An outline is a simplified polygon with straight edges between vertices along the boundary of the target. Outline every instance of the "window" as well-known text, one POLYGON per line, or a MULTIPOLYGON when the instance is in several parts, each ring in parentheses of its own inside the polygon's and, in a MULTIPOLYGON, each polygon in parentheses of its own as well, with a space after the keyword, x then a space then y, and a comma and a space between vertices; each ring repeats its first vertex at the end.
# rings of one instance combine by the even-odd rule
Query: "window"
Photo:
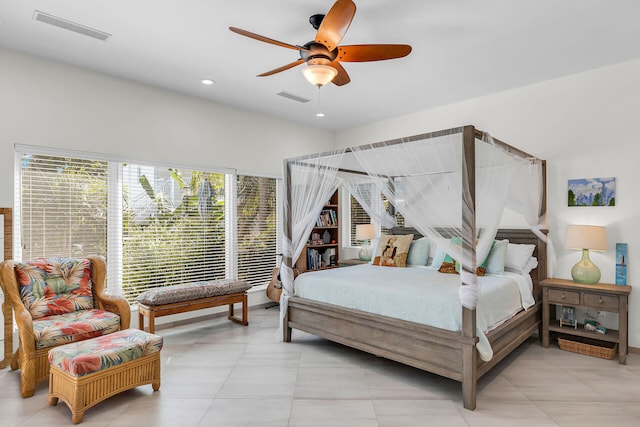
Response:
POLYGON ((81 158, 93 156, 79 153, 68 156, 55 150, 42 154, 19 149, 16 158, 16 213, 14 217, 20 232, 15 241, 15 258, 26 260, 52 256, 77 257, 96 254, 108 257, 108 289, 123 294, 131 303, 138 294, 149 288, 181 283, 230 277, 246 279, 253 285, 267 284, 275 267, 281 233, 278 224, 278 180, 273 178, 194 170, 81 158))
MULTIPOLYGON (((371 218, 353 195, 349 194, 349 217, 350 221, 349 234, 349 239, 351 246, 358 246, 362 245, 362 242, 355 239, 355 235, 356 225, 361 224, 367 224, 371 223, 371 218)), ((405 221, 403 216, 398 212, 394 208, 385 195, 381 193, 380 197, 381 204, 379 206, 387 212, 393 213, 396 219, 398 226, 405 227, 405 221)), ((380 227, 380 232, 383 233, 387 232, 387 228, 383 227, 380 227)))
POLYGON ((183 171, 172 168, 127 164, 122 166, 122 256, 122 289, 125 297, 130 300, 149 288, 184 283, 224 278, 226 274, 225 205, 225 174, 196 171, 183 171))
POLYGON ((15 181, 21 186, 15 193, 21 208, 15 219, 20 225, 20 234, 15 238, 21 241, 16 256, 27 260, 50 256, 80 256, 84 254, 106 255, 107 245, 107 162, 41 155, 24 154, 18 157, 21 174, 20 179, 15 181))
POLYGON ((276 255, 279 251, 278 246, 279 239, 277 209, 277 180, 273 178, 237 175, 237 210, 238 278, 247 280, 252 284, 266 283, 270 280, 273 267, 277 265, 276 255))
POLYGON ((351 246, 358 246, 362 245, 362 242, 355 239, 356 231, 356 225, 361 224, 367 224, 371 223, 370 217, 354 196, 350 194, 349 197, 350 219, 350 236, 349 240, 351 246))

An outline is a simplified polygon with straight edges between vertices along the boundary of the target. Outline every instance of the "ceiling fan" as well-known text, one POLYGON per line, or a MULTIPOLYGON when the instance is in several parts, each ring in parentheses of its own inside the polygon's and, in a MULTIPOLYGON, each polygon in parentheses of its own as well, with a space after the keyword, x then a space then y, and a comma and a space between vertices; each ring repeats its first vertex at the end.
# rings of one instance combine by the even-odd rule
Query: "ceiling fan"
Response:
POLYGON ((400 44, 371 44, 338 46, 349 27, 356 11, 356 4, 351 0, 337 0, 326 15, 318 14, 310 17, 309 21, 317 33, 315 39, 301 46, 289 44, 272 39, 235 27, 228 27, 232 32, 261 41, 290 49, 299 51, 300 59, 277 68, 258 75, 258 77, 269 76, 307 62, 303 73, 309 82, 320 87, 330 82, 338 86, 350 83, 350 78, 340 62, 367 62, 400 58, 408 55, 412 49, 410 45, 400 44))

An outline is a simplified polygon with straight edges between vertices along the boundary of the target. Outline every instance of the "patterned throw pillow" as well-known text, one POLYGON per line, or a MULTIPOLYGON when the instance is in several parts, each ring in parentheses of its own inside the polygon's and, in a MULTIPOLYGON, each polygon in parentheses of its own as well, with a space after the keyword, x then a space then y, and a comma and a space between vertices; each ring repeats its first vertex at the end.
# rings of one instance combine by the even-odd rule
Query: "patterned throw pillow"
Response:
POLYGON ((49 258, 19 263, 15 267, 21 298, 23 303, 34 319, 81 310, 93 308, 93 303, 90 261, 86 259, 49 258))
POLYGON ((375 256, 373 260, 373 265, 387 266, 392 267, 406 267, 408 254, 411 243, 413 239, 413 234, 407 235, 382 235, 379 240, 375 256))
MULTIPOLYGON (((460 262, 454 259, 447 253, 443 262, 438 270, 439 272, 447 274, 459 274, 460 270, 460 262)), ((489 256, 487 256, 481 265, 477 267, 476 272, 476 276, 484 276, 487 268, 489 256)), ((460 246, 462 241, 460 237, 455 237, 451 239, 451 244, 460 246)), ((492 250, 495 243, 494 241, 492 244, 492 250)))

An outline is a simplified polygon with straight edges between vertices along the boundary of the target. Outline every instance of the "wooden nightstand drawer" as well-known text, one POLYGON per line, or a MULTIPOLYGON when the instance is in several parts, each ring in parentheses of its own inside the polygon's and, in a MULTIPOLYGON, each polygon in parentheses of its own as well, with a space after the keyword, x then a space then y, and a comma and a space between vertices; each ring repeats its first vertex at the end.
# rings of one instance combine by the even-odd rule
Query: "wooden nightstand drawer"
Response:
POLYGON ((576 291, 572 291, 556 289, 549 289, 549 303, 570 304, 576 305, 580 304, 580 292, 576 291))
POLYGON ((597 294, 585 293, 584 296, 584 305, 604 310, 610 310, 617 311, 619 307, 619 298, 617 297, 597 294))

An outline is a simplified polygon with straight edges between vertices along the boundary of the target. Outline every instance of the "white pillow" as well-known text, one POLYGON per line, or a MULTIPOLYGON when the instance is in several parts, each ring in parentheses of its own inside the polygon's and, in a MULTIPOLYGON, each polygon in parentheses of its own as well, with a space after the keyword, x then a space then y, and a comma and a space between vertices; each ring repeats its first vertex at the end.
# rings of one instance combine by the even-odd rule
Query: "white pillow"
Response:
POLYGON ((505 261, 505 269, 523 274, 528 274, 537 264, 537 260, 532 257, 533 251, 535 250, 535 245, 529 244, 517 244, 509 243, 507 249, 505 261), (531 257, 536 261, 531 262, 531 257))

